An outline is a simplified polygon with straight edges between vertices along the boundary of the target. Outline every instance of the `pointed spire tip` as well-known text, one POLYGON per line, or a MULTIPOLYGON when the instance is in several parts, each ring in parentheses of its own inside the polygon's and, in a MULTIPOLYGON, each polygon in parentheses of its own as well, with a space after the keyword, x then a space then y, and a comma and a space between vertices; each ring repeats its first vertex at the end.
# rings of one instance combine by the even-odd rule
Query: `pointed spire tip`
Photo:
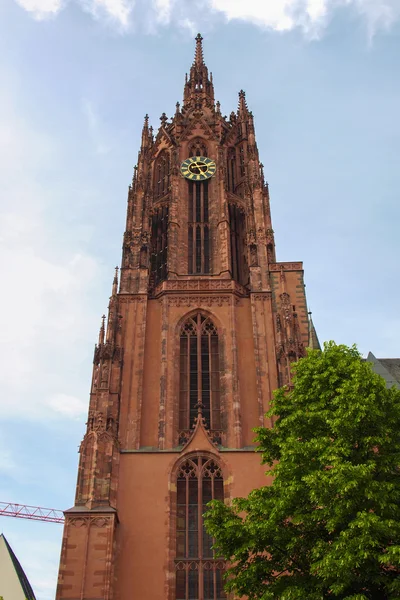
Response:
POLYGON ((203 38, 199 32, 195 39, 196 41, 195 59, 193 63, 199 66, 203 64, 203 55, 202 42, 203 38))

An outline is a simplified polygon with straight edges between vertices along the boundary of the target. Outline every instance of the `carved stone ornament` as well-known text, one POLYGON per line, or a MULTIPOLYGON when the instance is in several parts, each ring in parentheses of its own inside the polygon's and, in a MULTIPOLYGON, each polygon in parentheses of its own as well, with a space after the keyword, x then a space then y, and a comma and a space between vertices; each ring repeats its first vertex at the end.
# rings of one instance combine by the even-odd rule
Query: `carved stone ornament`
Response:
POLYGON ((247 244, 250 245, 255 245, 257 241, 256 236, 256 232, 254 229, 250 229, 247 233, 247 244))
POLYGON ((119 298, 119 303, 122 304, 141 303, 145 303, 147 300, 147 294, 143 294, 139 295, 135 294, 129 294, 119 298))
POLYGON ((252 298, 256 301, 260 301, 264 302, 268 300, 271 296, 271 292, 264 292, 266 293, 258 294, 252 294, 252 298))
POLYGON ((143 231, 141 234, 141 244, 148 244, 150 240, 150 233, 147 231, 143 231))
POLYGON ((178 444, 185 447, 190 441, 194 435, 196 429, 199 424, 204 430, 211 443, 216 447, 223 445, 224 435, 223 430, 212 430, 208 429, 206 424, 206 420, 203 416, 199 415, 194 419, 194 423, 191 429, 185 430, 180 430, 178 436, 178 444))
POLYGON ((229 291, 243 297, 248 296, 248 289, 232 280, 226 279, 194 280, 188 280, 178 279, 176 280, 169 280, 161 282, 154 290, 154 297, 164 292, 173 291, 229 291))
POLYGON ((257 231, 257 241, 262 244, 266 244, 266 234, 265 230, 261 227, 259 227, 257 231))
POLYGON ((272 229, 267 229, 266 232, 266 243, 269 244, 274 244, 274 233, 272 229))
POLYGON ((188 296, 184 296, 174 296, 168 297, 168 302, 169 306, 179 307, 183 306, 188 307, 206 307, 217 306, 230 305, 231 301, 231 296, 202 296, 198 295, 188 296))
POLYGON ((87 527, 89 525, 90 519, 89 517, 67 517, 67 522, 69 526, 79 528, 83 527, 87 527))
POLYGON ((269 265, 270 272, 271 271, 281 271, 282 269, 285 271, 300 271, 304 268, 302 262, 298 262, 290 263, 286 262, 280 263, 276 263, 269 265))

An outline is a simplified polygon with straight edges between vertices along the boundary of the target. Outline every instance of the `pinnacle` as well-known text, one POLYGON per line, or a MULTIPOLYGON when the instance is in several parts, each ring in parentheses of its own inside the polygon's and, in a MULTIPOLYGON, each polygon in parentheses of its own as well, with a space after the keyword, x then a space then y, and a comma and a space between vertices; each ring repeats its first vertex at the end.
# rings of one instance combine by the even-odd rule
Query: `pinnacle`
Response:
POLYGON ((248 108, 246 100, 246 96, 245 92, 242 88, 237 95, 239 95, 238 112, 239 114, 243 114, 248 112, 248 108))
POLYGON ((117 294, 118 280, 118 276, 119 268, 117 265, 115 268, 115 274, 113 279, 112 292, 112 296, 114 296, 117 294))
POLYGON ((203 63, 203 55, 202 42, 203 38, 199 32, 195 39, 196 40, 196 44, 195 55, 194 64, 197 66, 201 66, 203 63))

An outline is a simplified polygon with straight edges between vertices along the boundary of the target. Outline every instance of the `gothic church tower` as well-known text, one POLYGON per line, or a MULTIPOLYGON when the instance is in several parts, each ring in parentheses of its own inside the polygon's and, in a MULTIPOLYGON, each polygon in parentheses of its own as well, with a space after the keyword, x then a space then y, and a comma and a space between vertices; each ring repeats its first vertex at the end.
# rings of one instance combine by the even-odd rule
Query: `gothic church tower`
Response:
POLYGON ((98 342, 95 348, 87 430, 81 445, 75 504, 66 514, 56 600, 219 600, 226 598, 222 586, 223 561, 213 556, 212 541, 203 529, 202 516, 207 501, 245 495, 266 482, 259 455, 254 453, 253 427, 271 425, 266 417, 273 390, 290 382, 290 363, 303 355, 310 335, 301 262, 277 263, 268 194, 256 143, 253 116, 248 108, 244 92, 240 91, 237 111, 224 118, 214 97, 213 81, 203 60, 202 37, 197 35, 195 57, 184 86, 184 97, 171 120, 164 113, 156 135, 145 116, 138 162, 129 191, 121 268, 114 278, 106 322, 103 316, 98 342))

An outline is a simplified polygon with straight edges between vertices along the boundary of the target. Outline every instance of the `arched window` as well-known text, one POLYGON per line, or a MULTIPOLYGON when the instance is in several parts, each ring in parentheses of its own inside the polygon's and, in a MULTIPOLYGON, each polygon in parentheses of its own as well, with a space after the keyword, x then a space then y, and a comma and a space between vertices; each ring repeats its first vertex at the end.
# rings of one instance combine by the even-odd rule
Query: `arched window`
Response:
POLYGON ((169 172, 170 168, 169 161, 169 156, 167 152, 163 150, 157 158, 155 163, 154 178, 154 194, 156 199, 163 196, 168 192, 169 186, 169 172))
POLYGON ((225 567, 224 561, 216 558, 212 549, 213 541, 205 530, 202 516, 205 512, 207 503, 213 499, 224 500, 223 478, 221 469, 215 460, 202 456, 197 456, 185 460, 179 468, 177 480, 176 552, 175 566, 176 574, 176 600, 224 600, 226 596, 223 587, 222 577, 225 567))
POLYGON ((191 429, 199 411, 204 416, 206 427, 212 431, 221 430, 220 397, 220 367, 218 333, 217 329, 210 318, 199 313, 189 319, 182 325, 180 335, 180 369, 179 428, 182 433, 191 429))

